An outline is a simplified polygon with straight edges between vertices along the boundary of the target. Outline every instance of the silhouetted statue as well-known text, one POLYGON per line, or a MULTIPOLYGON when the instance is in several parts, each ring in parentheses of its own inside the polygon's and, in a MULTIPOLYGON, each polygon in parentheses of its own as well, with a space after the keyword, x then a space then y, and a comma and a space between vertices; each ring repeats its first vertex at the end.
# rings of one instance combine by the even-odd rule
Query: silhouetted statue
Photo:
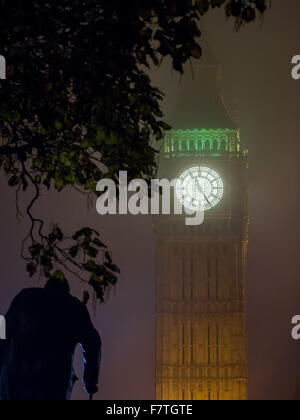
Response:
POLYGON ((101 357, 101 342, 100 337, 92 324, 87 310, 84 304, 70 295, 69 286, 67 281, 62 282, 52 277, 47 283, 44 289, 39 288, 23 290, 14 300, 6 316, 7 340, 0 340, 0 400, 66 400, 70 398, 73 387, 77 379, 73 369, 73 358, 76 345, 81 343, 84 354, 84 381, 85 389, 91 396, 98 391, 98 382, 101 357))

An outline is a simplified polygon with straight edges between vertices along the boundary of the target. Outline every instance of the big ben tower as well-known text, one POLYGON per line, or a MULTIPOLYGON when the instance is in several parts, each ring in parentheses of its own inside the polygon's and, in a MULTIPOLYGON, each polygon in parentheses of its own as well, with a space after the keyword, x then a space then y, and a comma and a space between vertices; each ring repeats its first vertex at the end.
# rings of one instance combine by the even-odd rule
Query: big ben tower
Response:
POLYGON ((245 307, 245 262, 248 239, 247 187, 247 152, 242 149, 239 130, 228 116, 218 90, 216 65, 194 65, 194 80, 184 79, 173 121, 173 128, 165 137, 160 163, 160 178, 180 179, 175 192, 185 207, 192 209, 195 201, 201 200, 206 215, 201 226, 186 226, 184 215, 155 216, 155 231, 157 246, 156 309, 156 399, 161 400, 247 400, 246 312, 245 307), (197 197, 192 195, 197 183, 203 187, 197 197))

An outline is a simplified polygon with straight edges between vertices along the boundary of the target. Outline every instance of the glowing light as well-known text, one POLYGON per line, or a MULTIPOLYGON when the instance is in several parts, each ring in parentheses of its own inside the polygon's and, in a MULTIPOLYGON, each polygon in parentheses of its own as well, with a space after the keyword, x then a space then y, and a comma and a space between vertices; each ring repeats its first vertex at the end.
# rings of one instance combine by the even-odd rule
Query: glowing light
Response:
POLYGON ((221 156, 228 153, 240 153, 240 135, 239 130, 227 129, 200 129, 195 129, 193 130, 171 130, 166 133, 164 144, 164 154, 172 156, 187 156, 191 155, 198 156, 221 156))
POLYGON ((224 184, 220 175, 214 170, 208 167, 199 166, 197 167, 193 167, 183 172, 178 179, 176 187, 176 193, 179 200, 187 209, 194 211, 204 210, 205 211, 209 210, 217 206, 223 197, 224 191, 224 184))

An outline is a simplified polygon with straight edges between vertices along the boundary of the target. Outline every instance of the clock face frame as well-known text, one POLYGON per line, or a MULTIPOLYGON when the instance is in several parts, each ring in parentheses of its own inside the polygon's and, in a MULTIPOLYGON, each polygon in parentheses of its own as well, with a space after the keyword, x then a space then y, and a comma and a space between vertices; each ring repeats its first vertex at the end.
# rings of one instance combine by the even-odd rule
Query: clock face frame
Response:
POLYGON ((194 211, 206 211, 210 210, 218 205, 222 199, 224 194, 224 183, 220 174, 215 170, 206 166, 195 166, 183 172, 178 179, 176 187, 176 191, 177 197, 186 209, 194 211))

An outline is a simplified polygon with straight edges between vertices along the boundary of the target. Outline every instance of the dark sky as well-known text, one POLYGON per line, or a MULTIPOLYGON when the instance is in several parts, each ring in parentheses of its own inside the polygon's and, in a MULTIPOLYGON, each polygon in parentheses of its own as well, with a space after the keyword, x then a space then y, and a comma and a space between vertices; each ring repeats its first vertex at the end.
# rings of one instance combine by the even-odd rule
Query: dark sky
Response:
MULTIPOLYGON (((300 272, 299 265, 300 209, 299 168, 300 144, 300 120, 298 110, 300 99, 300 83, 291 79, 291 57, 300 53, 299 41, 300 35, 299 17, 300 5, 298 0, 272 0, 272 10, 266 14, 263 24, 256 23, 234 34, 232 21, 225 21, 222 11, 213 12, 205 20, 205 27, 211 50, 223 69, 222 89, 227 106, 233 111, 237 101, 239 110, 242 139, 249 151, 250 213, 251 219, 247 274, 249 389, 251 399, 292 399, 300 379, 300 342, 294 342, 290 337, 290 322, 293 315, 300 314, 300 272)), ((150 217, 99 217, 94 208, 88 210, 84 197, 68 191, 60 194, 44 195, 38 211, 49 220, 58 221, 70 232, 83 225, 92 225, 101 230, 104 240, 110 244, 114 258, 122 269, 122 276, 109 301, 97 310, 96 324, 101 332, 104 344, 104 354, 99 399, 154 399, 154 299, 155 251, 150 217)), ((43 284, 42 280, 28 280, 20 255, 20 242, 26 231, 26 222, 19 224, 15 219, 14 192, 6 186, 6 180, 1 176, 0 187, 2 200, 1 213, 1 279, 0 314, 5 313, 12 298, 23 287, 43 284)), ((167 64, 152 73, 153 81, 166 92, 164 111, 170 117, 178 96, 179 80, 167 64)), ((72 291, 81 297, 81 286, 75 280, 72 291)), ((77 385, 74 398, 87 398, 77 385)))

